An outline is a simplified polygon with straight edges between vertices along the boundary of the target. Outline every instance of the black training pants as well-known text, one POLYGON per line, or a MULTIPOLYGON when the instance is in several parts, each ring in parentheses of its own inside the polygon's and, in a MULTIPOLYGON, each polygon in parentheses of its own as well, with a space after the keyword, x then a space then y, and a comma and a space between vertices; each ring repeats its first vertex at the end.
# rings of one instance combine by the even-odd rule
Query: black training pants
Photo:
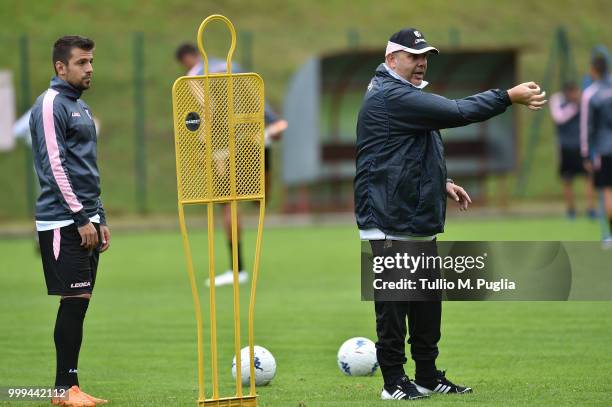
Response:
MULTIPOLYGON (((419 364, 433 366, 438 355, 438 344, 441 334, 440 330, 441 324, 441 301, 375 301, 376 325, 378 340, 376 344, 377 352, 377 358, 384 376, 403 376, 403 366, 407 360, 405 354, 405 341, 408 332, 411 355, 419 371, 419 364)), ((384 245, 385 241, 370 241, 372 247, 373 255, 385 255, 384 245)))

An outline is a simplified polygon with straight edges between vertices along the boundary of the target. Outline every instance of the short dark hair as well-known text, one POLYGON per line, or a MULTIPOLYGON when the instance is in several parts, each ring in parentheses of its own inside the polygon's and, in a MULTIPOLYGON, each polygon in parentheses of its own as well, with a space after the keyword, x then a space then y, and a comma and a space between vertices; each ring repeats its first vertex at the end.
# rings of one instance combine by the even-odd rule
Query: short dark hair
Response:
POLYGON ((184 56, 189 55, 198 55, 198 50, 193 43, 181 43, 177 48, 175 52, 175 56, 178 62, 182 60, 184 56))
POLYGON ((594 70, 601 76, 605 76, 608 70, 608 62, 606 57, 602 55, 598 55, 593 58, 591 63, 594 70))
POLYGON ((572 81, 568 81, 563 84, 562 89, 565 92, 569 92, 574 90, 578 88, 577 84, 575 81, 571 80, 572 81))
POLYGON ((54 43, 52 55, 52 61, 55 71, 55 62, 60 61, 67 65, 73 48, 78 48, 87 51, 91 51, 95 46, 94 41, 86 37, 75 35, 68 35, 60 38, 54 43))

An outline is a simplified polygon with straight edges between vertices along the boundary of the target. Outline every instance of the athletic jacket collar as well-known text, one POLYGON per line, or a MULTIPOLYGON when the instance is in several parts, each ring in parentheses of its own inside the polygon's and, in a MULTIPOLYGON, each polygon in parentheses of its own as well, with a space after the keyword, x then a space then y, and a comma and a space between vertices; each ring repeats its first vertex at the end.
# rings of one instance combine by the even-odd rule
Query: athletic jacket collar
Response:
POLYGON ((382 63, 377 69, 377 72, 385 72, 387 73, 394 78, 417 89, 422 89, 427 86, 429 82, 423 80, 421 84, 421 85, 418 86, 414 85, 410 82, 403 78, 390 68, 386 63, 382 63))
POLYGON ((78 90, 68 83, 57 76, 54 76, 50 82, 50 87, 55 90, 64 95, 76 100, 80 98, 82 91, 78 90))

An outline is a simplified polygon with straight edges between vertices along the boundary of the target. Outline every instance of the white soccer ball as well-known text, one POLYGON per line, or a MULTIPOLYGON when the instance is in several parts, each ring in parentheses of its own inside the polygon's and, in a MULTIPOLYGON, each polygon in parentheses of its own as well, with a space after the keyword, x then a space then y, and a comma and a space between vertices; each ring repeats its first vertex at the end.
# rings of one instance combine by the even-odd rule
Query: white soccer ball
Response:
MULTIPOLYGON (((276 362, 274 357, 266 348, 255 345, 254 350, 255 383, 257 387, 266 385, 274 378, 276 371, 276 362)), ((241 349, 241 376, 243 385, 249 385, 250 381, 250 352, 248 346, 241 349)), ((232 374, 235 379, 236 377, 236 357, 234 357, 232 364, 232 374)))
POLYGON ((337 358, 338 366, 345 375, 352 376, 370 376, 374 374, 379 366, 377 361, 375 343, 368 339, 363 337, 354 337, 344 342, 338 352, 337 358))

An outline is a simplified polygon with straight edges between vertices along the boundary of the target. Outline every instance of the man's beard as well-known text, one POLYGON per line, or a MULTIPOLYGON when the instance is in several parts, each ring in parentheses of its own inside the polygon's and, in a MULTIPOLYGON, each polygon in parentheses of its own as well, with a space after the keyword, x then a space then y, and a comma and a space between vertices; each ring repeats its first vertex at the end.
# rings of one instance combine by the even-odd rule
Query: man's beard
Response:
MULTIPOLYGON (((87 79, 84 79, 80 81, 75 83, 71 82, 70 83, 73 87, 80 91, 83 91, 89 89, 90 85, 88 86, 84 85, 84 81, 87 79)), ((87 78, 90 82, 91 85, 91 78, 87 78)))

